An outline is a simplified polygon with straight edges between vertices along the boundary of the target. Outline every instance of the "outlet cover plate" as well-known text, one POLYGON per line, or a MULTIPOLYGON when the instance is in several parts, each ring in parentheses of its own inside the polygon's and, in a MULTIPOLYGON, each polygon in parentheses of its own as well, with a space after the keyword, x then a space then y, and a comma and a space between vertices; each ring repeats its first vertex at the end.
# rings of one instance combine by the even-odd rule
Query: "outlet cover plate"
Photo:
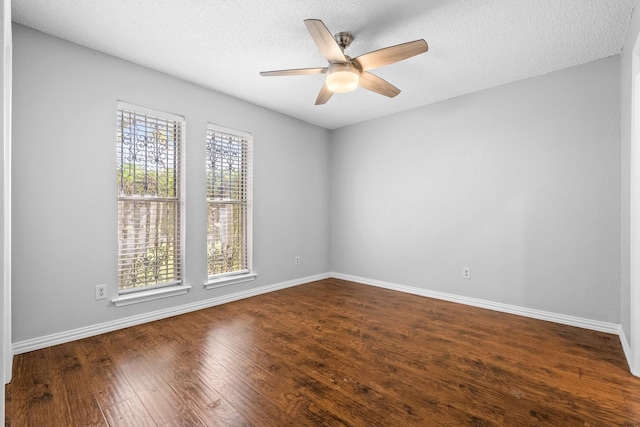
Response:
POLYGON ((100 284, 95 286, 95 299, 97 300, 106 299, 107 297, 107 290, 106 292, 107 285, 105 284, 100 284))

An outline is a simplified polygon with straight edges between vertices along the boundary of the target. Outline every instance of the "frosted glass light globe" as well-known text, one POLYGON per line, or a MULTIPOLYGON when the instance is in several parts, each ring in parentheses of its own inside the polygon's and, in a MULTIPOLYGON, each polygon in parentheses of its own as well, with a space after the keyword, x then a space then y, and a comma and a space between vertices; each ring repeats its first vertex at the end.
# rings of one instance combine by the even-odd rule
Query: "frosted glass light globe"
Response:
POLYGON ((335 93, 344 93, 352 91, 358 87, 359 79, 359 72, 352 64, 331 64, 326 76, 326 85, 329 90, 335 93))

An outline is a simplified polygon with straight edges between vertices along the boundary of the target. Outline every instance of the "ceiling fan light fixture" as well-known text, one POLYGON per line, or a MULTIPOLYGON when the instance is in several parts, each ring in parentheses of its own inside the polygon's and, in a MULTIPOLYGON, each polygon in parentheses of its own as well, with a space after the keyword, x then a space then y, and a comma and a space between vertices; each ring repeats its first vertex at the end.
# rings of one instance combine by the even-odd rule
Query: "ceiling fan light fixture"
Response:
POLYGON ((329 90, 335 93, 344 93, 352 91, 358 87, 360 74, 358 70, 351 64, 341 64, 331 64, 326 76, 326 85, 329 90))

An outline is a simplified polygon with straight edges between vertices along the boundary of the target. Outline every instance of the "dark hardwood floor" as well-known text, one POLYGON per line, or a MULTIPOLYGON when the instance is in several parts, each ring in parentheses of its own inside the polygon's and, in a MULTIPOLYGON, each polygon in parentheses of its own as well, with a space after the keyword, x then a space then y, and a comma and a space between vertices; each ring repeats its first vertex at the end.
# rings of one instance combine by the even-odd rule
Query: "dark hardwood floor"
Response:
POLYGON ((640 426, 640 380, 630 374, 617 336, 541 321, 330 279, 16 356, 12 383, 7 387, 6 424, 14 426, 334 426, 640 426))

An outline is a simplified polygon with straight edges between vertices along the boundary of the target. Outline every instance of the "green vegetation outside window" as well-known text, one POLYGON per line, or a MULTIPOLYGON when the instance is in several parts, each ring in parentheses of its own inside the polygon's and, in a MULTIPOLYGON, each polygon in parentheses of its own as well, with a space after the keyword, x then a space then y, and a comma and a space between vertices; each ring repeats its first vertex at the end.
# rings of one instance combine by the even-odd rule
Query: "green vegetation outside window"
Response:
POLYGON ((181 283, 182 278, 181 169, 181 153, 183 142, 184 118, 151 110, 118 102, 116 143, 117 151, 118 220, 118 291, 122 293, 181 283))
POLYGON ((207 259, 209 279, 231 275, 251 272, 251 207, 252 139, 251 135, 243 132, 226 129, 215 125, 208 125, 207 134, 207 203, 208 207, 207 222, 207 259))

